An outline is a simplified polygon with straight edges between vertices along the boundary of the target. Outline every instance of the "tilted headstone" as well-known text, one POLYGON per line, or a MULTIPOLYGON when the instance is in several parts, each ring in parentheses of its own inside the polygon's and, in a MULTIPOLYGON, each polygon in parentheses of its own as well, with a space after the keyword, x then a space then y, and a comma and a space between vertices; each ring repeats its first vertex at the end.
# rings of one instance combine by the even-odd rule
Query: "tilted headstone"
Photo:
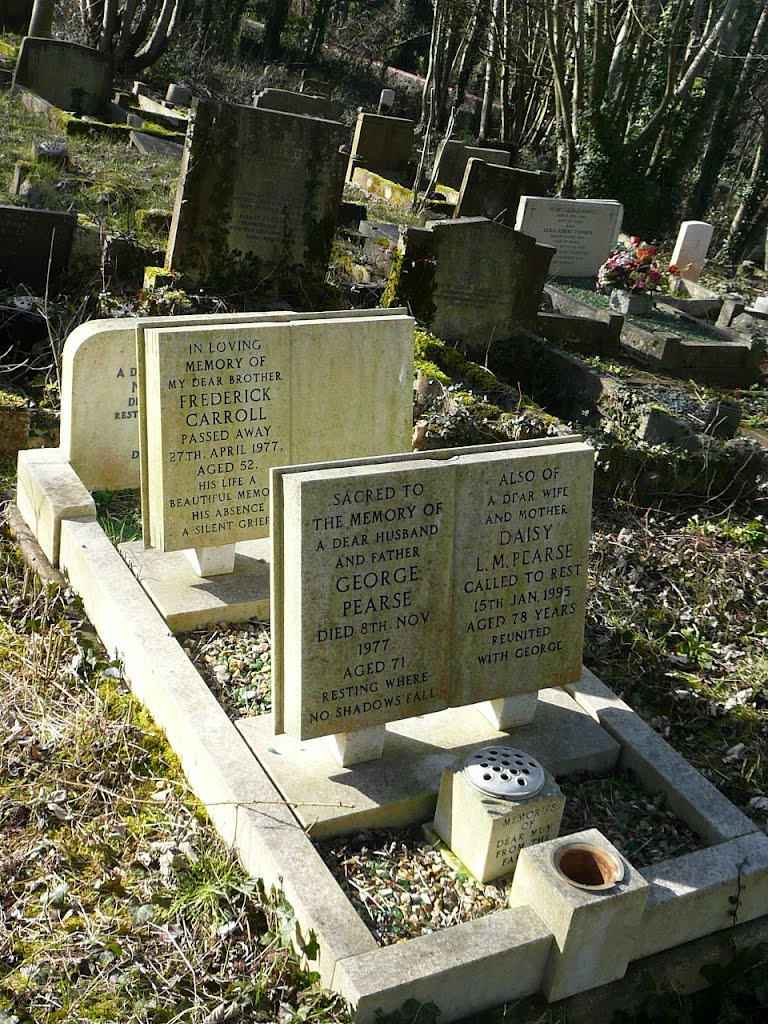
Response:
POLYGON ((376 448, 382 453, 407 447, 410 434, 413 321, 400 310, 389 315, 288 318, 214 326, 145 326, 138 370, 145 544, 167 551, 217 547, 269 536, 268 473, 271 466, 319 461, 342 451, 358 454, 376 448))
POLYGON ((455 140, 447 140, 439 145, 435 163, 439 164, 437 181, 454 189, 460 189, 468 161, 474 157, 495 165, 508 166, 510 161, 510 153, 505 150, 468 146, 455 140))
POLYGON ((484 357, 492 340, 503 338, 520 323, 535 319, 553 251, 530 236, 482 218, 465 218, 458 220, 428 222, 425 228, 407 228, 401 261, 394 267, 392 284, 398 301, 409 306, 418 320, 441 338, 460 343, 465 351, 484 357))
POLYGON ((459 198, 454 211, 454 218, 465 217, 484 217, 514 228, 520 199, 524 195, 547 195, 552 177, 544 172, 527 170, 488 163, 484 160, 472 157, 467 163, 460 189, 459 198))
POLYGON ((308 286, 324 279, 334 233, 336 213, 341 196, 344 170, 339 150, 346 132, 340 123, 250 107, 197 100, 193 103, 182 162, 167 257, 167 268, 179 271, 194 284, 226 279, 239 265, 252 272, 253 282, 278 292, 285 283, 295 286, 298 279, 308 286))
MULTIPOLYGON (((63 348, 62 369, 60 444, 64 456, 89 490, 135 488, 140 485, 137 344, 144 346, 144 332, 147 328, 240 325, 317 319, 318 314, 285 312, 192 315, 175 317, 100 319, 82 324, 69 335, 63 348)), ((344 383, 343 408, 349 414, 342 418, 338 405, 340 393, 336 387, 317 388, 320 397, 311 399, 310 406, 322 400, 326 413, 333 412, 332 422, 337 433, 337 442, 349 456, 368 454, 370 444, 379 452, 392 452, 407 446, 410 433, 410 396, 407 385, 393 384, 393 375, 384 386, 385 370, 375 380, 357 376, 358 360, 370 360, 379 367, 382 360, 404 358, 391 347, 377 352, 364 323, 376 316, 391 317, 395 310, 361 310, 322 313, 322 319, 341 318, 348 322, 364 317, 360 330, 349 329, 355 338, 338 345, 332 367, 339 386, 344 383), (356 422, 360 416, 370 431, 370 437, 361 435, 356 422), (368 417, 377 416, 375 427, 368 417), (407 430, 403 425, 403 416, 408 422, 407 430)))
POLYGON ((594 451, 576 437, 451 451, 440 458, 434 452, 327 466, 282 468, 272 472, 273 546, 272 625, 273 633, 275 729, 303 739, 369 728, 449 707, 520 695, 579 679, 581 666, 594 451))
POLYGON ((595 275, 615 244, 621 227, 623 208, 621 204, 612 200, 580 199, 576 200, 523 196, 519 203, 515 227, 535 237, 538 242, 557 248, 550 270, 553 275, 562 276, 587 277, 595 275))
POLYGON ((357 119, 346 176, 351 177, 353 168, 360 166, 385 176, 389 173, 405 172, 411 160, 414 137, 415 123, 410 120, 376 114, 360 112, 357 119))
POLYGON ((253 102, 254 107, 279 111, 294 114, 302 114, 322 118, 327 116, 329 108, 329 100, 327 96, 316 95, 306 92, 294 92, 286 90, 271 88, 265 88, 254 97, 253 102))
POLYGON ((23 88, 39 96, 55 107, 82 115, 100 116, 111 96, 113 69, 112 56, 107 53, 77 44, 54 39, 26 37, 22 40, 13 81, 13 88, 23 88))
POLYGON ((681 224, 671 258, 670 263, 677 266, 680 270, 682 279, 694 282, 698 281, 704 266, 708 249, 714 230, 713 225, 698 221, 686 221, 681 224))
POLYGON ((44 290, 47 283, 57 283, 67 266, 71 250, 77 219, 75 214, 2 205, 0 209, 0 286, 5 287, 16 284, 23 284, 34 290, 44 290))

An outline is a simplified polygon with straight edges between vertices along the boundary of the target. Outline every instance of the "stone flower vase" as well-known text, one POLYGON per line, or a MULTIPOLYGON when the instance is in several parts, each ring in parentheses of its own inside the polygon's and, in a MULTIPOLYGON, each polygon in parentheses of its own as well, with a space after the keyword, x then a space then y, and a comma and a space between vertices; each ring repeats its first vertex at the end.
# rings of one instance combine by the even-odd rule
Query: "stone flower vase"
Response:
POLYGON ((611 292, 609 300, 610 308, 625 315, 648 316, 654 309, 653 297, 647 293, 614 288, 611 292))

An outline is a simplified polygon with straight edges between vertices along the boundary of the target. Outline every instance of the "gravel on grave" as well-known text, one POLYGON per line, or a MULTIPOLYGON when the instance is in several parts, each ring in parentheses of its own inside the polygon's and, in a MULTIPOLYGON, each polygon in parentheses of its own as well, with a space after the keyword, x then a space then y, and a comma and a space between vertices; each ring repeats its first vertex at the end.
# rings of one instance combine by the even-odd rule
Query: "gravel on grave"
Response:
MULTIPOLYGON (((377 940, 383 946, 486 915, 507 905, 509 879, 485 884, 476 881, 440 844, 432 845, 419 826, 409 828, 373 830, 316 843, 321 856, 377 940)), ((674 813, 663 807, 661 798, 646 795, 619 772, 606 776, 575 775, 558 781, 566 800, 561 836, 596 826, 638 868, 662 861, 702 848, 699 840, 674 813)), ((269 623, 252 620, 236 625, 207 626, 178 636, 183 648, 231 719, 271 712, 270 647, 269 623)))
POLYGON ((253 619, 234 625, 226 624, 202 627, 177 636, 182 647, 232 721, 236 721, 243 717, 270 713, 272 708, 271 699, 271 645, 269 624, 253 619))
MULTIPOLYGON (((428 841, 420 827, 373 830, 316 843, 321 856, 380 945, 387 945, 483 916, 507 906, 509 879, 483 884, 456 865, 456 859, 428 841)), ((576 775, 558 781, 566 800, 560 835, 565 835, 596 826, 638 869, 702 848, 699 838, 672 812, 662 807, 659 798, 647 796, 619 772, 609 776, 576 775)))

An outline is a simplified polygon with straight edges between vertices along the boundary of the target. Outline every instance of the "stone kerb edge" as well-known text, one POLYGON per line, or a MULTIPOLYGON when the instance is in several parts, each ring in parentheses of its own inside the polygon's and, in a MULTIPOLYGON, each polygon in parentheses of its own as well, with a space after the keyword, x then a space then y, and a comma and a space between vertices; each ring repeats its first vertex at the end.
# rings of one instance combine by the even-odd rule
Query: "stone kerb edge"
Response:
MULTIPOLYGON (((429 988, 433 973, 432 950, 456 946, 457 961, 447 965, 465 972, 478 929, 495 926, 496 916, 467 923, 458 941, 455 929, 379 950, 340 890, 321 885, 311 894, 306 891, 307 871, 314 872, 317 861, 314 849, 240 739, 233 745, 228 720, 97 523, 74 520, 62 522, 62 562, 105 643, 121 652, 133 689, 166 732, 192 784, 224 838, 235 846, 249 871, 263 874, 268 885, 281 887, 292 903, 305 936, 312 930, 330 957, 321 959, 321 972, 326 985, 330 974, 335 991, 345 991, 361 1000, 357 1020, 370 1020, 376 1005, 400 998, 399 987, 407 965, 410 982, 424 986, 432 998, 441 998, 429 988), (378 965, 397 965, 396 982, 384 987, 378 965), (408 954, 422 949, 428 954, 422 968, 408 954), (156 646, 150 655, 143 649, 148 629, 156 646), (297 852, 301 867, 298 879, 293 871, 291 851, 297 852), (276 801, 266 810, 259 810, 256 798, 276 801), (177 678, 167 659, 173 658, 181 675, 177 678), (132 615, 125 615, 126 604, 132 604, 132 615), (189 716, 195 727, 189 730, 189 716)), ((751 834, 737 840, 756 851, 756 889, 739 921, 757 917, 766 909, 767 839, 751 834)), ((596 718, 600 705, 612 705, 635 714, 586 668, 581 683, 569 686, 579 703, 596 718)), ((533 930, 548 948, 547 933, 529 908, 519 908, 513 923, 533 930)), ((677 870, 685 884, 691 884, 683 858, 647 870, 651 883, 663 870, 677 870)), ((697 861, 735 849, 735 844, 730 842, 693 856, 697 861)), ((649 946, 636 949, 637 956, 650 955, 649 946)), ((631 735, 621 743, 631 748, 631 735)), ((667 948, 679 941, 672 935, 667 948)))

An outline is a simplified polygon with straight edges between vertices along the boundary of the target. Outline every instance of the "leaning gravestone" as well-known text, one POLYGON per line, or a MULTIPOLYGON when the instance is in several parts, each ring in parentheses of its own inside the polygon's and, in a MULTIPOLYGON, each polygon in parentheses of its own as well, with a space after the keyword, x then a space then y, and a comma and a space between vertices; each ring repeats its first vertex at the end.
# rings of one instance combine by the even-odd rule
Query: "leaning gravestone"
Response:
POLYGON ((167 267, 181 272, 193 285, 230 281, 238 267, 248 273, 254 285, 279 292, 284 287, 320 285, 325 276, 343 184, 344 167, 339 151, 346 132, 340 123, 250 107, 198 100, 193 103, 182 162, 167 257, 167 267))
POLYGON ((57 283, 67 266, 77 223, 75 214, 2 205, 0 209, 0 286, 23 284, 34 290, 43 290, 48 283, 57 283))
POLYGON ((483 217, 506 225, 511 228, 515 226, 519 202, 522 195, 545 196, 550 187, 551 176, 544 172, 527 170, 488 163, 481 159, 471 158, 467 163, 453 217, 483 217))
POLYGON ((557 249, 550 268, 553 275, 560 276, 587 277, 595 275, 615 244, 621 227, 623 208, 617 201, 584 199, 573 200, 523 196, 519 203, 515 227, 535 237, 537 241, 557 249))
POLYGON ((302 740, 365 729, 449 707, 517 696, 580 678, 594 451, 577 438, 561 438, 528 444, 520 443, 313 467, 288 467, 272 471, 273 549, 272 608, 275 728, 302 740))
POLYGON ((26 37, 22 41, 13 80, 13 89, 23 88, 37 95, 55 107, 81 115, 101 116, 111 96, 113 69, 111 54, 76 44, 55 39, 26 37))
POLYGON ((415 122, 406 119, 362 112, 358 114, 346 176, 351 179, 354 168, 360 166, 381 175, 395 174, 405 171, 410 163, 414 138, 415 122))
POLYGON ((534 238, 501 224, 481 218, 463 218, 458 220, 428 222, 425 228, 408 228, 401 246, 402 256, 390 280, 390 288, 399 303, 407 304, 419 321, 444 340, 458 342, 465 351, 484 358, 492 341, 507 336, 517 325, 535 320, 554 249, 538 244, 534 238))
POLYGON ((681 224, 671 258, 670 263, 679 267, 682 279, 696 283, 699 278, 704 267, 708 248, 713 234, 713 225, 698 221, 686 221, 681 224))
POLYGON ((456 189, 460 189, 467 165, 470 159, 476 158, 498 166, 508 166, 510 161, 510 154, 507 150, 490 149, 478 147, 471 147, 455 140, 447 140, 438 147, 435 163, 438 167, 438 183, 456 189))

